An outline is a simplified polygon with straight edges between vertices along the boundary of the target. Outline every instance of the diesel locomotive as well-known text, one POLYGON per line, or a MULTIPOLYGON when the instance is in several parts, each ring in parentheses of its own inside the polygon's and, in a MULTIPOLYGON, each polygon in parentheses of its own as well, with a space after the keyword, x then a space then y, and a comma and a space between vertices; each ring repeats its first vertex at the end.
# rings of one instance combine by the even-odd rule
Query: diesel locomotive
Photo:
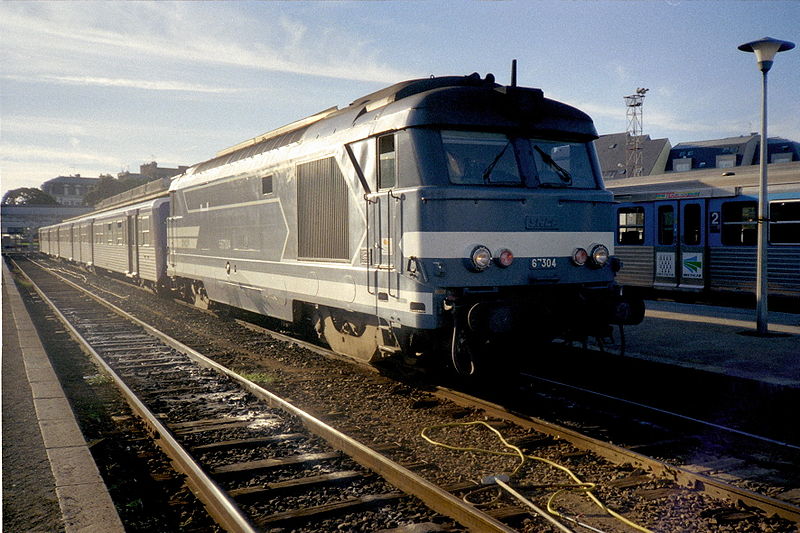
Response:
POLYGON ((173 179, 167 197, 89 215, 41 230, 43 252, 122 273, 162 289, 177 291, 201 306, 216 302, 314 328, 333 350, 367 362, 396 353, 420 355, 444 350, 456 371, 467 375, 494 364, 503 347, 511 344, 517 357, 534 357, 532 345, 556 337, 605 336, 613 324, 636 324, 643 318, 643 302, 617 285, 613 196, 603 185, 593 144, 597 134, 591 118, 576 108, 544 97, 541 89, 499 85, 492 76, 471 75, 407 80, 358 99, 344 109, 332 108, 224 150, 173 179), (106 257, 114 250, 120 260, 112 264, 106 257), (92 246, 66 242, 75 238, 92 246))

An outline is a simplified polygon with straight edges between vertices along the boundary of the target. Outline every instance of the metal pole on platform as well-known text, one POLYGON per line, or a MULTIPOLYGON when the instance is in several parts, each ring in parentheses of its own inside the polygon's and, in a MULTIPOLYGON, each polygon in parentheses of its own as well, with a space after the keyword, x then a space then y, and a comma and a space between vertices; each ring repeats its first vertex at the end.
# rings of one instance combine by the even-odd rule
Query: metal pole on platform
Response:
POLYGON ((755 54, 758 67, 762 74, 762 91, 760 147, 760 175, 758 209, 756 300, 756 312, 757 334, 764 336, 768 333, 767 245, 768 241, 769 214, 767 168, 768 161, 767 140, 767 74, 772 66, 775 55, 779 52, 789 50, 795 47, 794 43, 766 37, 759 40, 740 45, 738 49, 747 52, 751 52, 755 54))

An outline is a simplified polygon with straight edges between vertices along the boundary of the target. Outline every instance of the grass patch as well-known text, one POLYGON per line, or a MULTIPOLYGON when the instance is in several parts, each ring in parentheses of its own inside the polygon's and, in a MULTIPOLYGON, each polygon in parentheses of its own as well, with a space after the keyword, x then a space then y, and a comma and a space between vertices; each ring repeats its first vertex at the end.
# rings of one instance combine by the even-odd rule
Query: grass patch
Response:
POLYGON ((97 386, 109 384, 114 381, 108 375, 104 374, 95 374, 93 375, 83 376, 84 381, 88 384, 92 386, 97 386))
POLYGON ((278 378, 272 375, 265 372, 256 372, 240 371, 236 371, 237 374, 250 381, 255 383, 262 384, 272 384, 277 382, 278 378))

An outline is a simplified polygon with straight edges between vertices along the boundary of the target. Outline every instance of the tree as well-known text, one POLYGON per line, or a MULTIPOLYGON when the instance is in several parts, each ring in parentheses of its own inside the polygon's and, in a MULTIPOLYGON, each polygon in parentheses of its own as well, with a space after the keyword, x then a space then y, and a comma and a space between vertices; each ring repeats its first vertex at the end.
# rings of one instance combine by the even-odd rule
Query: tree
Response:
POLYGON ((58 205, 58 201, 49 194, 39 189, 23 187, 7 191, 2 200, 2 205, 58 205))

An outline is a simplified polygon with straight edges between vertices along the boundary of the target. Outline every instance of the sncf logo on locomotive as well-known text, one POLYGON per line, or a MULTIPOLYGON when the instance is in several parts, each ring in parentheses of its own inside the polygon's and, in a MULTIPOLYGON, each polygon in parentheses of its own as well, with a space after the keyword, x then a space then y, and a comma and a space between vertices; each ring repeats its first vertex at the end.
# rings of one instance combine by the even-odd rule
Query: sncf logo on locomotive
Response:
POLYGON ((556 229, 556 222, 555 217, 543 215, 527 215, 525 218, 525 228, 529 230, 552 229, 556 229))

